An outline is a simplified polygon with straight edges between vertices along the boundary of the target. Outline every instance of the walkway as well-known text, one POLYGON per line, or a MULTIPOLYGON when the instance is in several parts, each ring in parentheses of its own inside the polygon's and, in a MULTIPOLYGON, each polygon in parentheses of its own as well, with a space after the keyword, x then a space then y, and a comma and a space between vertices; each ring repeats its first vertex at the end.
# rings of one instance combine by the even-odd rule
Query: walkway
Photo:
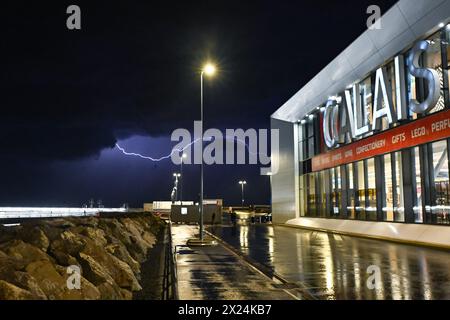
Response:
POLYGON ((191 238, 198 237, 198 226, 172 225, 173 244, 176 249, 178 292, 180 300, 291 300, 295 298, 303 298, 297 293, 293 294, 255 269, 222 245, 203 248, 191 248, 186 246, 186 241, 191 238))

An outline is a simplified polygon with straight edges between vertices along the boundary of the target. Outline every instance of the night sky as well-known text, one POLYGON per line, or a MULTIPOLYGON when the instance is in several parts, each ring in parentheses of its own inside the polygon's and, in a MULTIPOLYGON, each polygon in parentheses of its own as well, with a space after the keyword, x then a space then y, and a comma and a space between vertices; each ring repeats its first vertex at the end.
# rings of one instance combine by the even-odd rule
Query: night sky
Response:
MULTIPOLYGON (((194 120, 199 120, 199 69, 204 61, 210 59, 218 64, 219 72, 215 78, 205 81, 205 128, 269 128, 271 114, 312 78, 366 29, 367 6, 378 3, 384 13, 395 1, 236 1, 92 1, 2 1, 0 5, 1 60, 0 75, 0 206, 14 205, 81 206, 91 198, 102 199, 105 206, 116 206, 126 202, 139 207, 146 201, 169 199, 173 182, 172 173, 179 170, 170 160, 157 163, 125 156, 114 147, 117 141, 129 151, 156 157, 168 154, 175 143, 170 142, 170 134, 177 128, 192 129, 194 120), (80 5, 82 13, 82 30, 71 31, 66 28, 66 8, 71 4, 80 5)), ((259 166, 237 166, 214 166, 205 168, 205 198, 224 198, 227 204, 240 204, 239 179, 247 180, 247 203, 268 204, 270 200, 270 185, 268 177, 259 176, 259 166)), ((184 166, 184 199, 198 200, 199 184, 199 166, 184 166)))

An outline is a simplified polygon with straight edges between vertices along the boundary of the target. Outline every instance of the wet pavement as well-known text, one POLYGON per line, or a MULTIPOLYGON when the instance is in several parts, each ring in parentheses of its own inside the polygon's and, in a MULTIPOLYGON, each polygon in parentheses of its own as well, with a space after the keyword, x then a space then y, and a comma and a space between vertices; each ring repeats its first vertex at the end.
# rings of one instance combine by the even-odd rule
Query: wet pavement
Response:
POLYGON ((316 299, 450 299, 450 251, 388 242, 285 227, 260 224, 245 224, 215 227, 207 229, 253 260, 268 267, 288 281, 304 286, 316 299), (369 289, 367 283, 373 283, 371 277, 373 268, 380 268, 379 289, 369 289))
POLYGON ((194 226, 178 225, 172 225, 172 241, 177 253, 176 255, 178 294, 180 300, 291 300, 296 297, 282 289, 275 283, 248 265, 236 255, 231 252, 220 245, 214 247, 196 248, 191 248, 186 245, 186 241, 191 238, 198 237, 198 228, 194 226))

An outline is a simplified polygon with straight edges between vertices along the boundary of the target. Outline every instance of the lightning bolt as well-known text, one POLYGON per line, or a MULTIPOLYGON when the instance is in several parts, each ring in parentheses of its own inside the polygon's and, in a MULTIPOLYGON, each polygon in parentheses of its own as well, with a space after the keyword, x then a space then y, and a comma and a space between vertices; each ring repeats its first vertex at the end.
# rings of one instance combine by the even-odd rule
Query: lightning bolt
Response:
POLYGON ((171 153, 165 156, 163 156, 159 158, 155 158, 148 156, 143 155, 139 153, 129 152, 128 152, 117 143, 116 144, 117 149, 121 151, 124 155, 128 156, 132 156, 147 160, 149 160, 155 162, 159 162, 171 158, 173 154, 178 152, 179 153, 183 152, 188 148, 194 144, 201 140, 200 138, 193 141, 181 149, 174 148, 171 153))
MULTIPOLYGON (((183 152, 187 149, 201 140, 201 138, 198 138, 193 141, 181 149, 174 148, 169 154, 158 158, 154 158, 150 156, 143 155, 139 153, 129 152, 127 151, 117 143, 115 145, 118 150, 123 154, 127 156, 131 156, 140 158, 145 160, 149 160, 153 162, 159 162, 170 159, 174 153, 179 153, 183 152)), ((227 140, 232 140, 237 142, 245 146, 249 153, 253 155, 258 155, 261 153, 255 153, 251 151, 249 146, 246 142, 235 137, 226 136, 222 139, 227 140)), ((207 140, 209 139, 204 138, 204 141, 211 141, 212 139, 207 140)))

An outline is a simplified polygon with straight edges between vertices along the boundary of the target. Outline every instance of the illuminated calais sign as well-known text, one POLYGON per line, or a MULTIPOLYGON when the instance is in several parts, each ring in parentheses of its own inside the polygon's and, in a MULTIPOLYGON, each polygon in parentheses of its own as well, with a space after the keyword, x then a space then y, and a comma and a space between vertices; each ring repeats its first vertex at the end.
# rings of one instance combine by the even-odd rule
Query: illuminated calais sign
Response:
POLYGON ((330 148, 337 147, 340 141, 350 141, 374 130, 380 130, 383 118, 390 124, 407 118, 407 108, 413 113, 424 113, 430 110, 437 104, 440 95, 439 76, 436 70, 421 67, 418 62, 422 53, 428 50, 429 45, 428 41, 419 41, 412 49, 407 58, 408 71, 412 76, 426 80, 428 96, 421 102, 411 98, 407 105, 406 98, 404 60, 402 55, 395 57, 394 62, 395 88, 390 87, 385 66, 380 68, 375 72, 375 83, 372 112, 368 110, 367 100, 368 95, 366 85, 355 84, 344 92, 344 97, 331 97, 326 103, 323 120, 323 130, 325 143, 330 148), (395 108, 391 89, 395 89, 395 108), (339 109, 340 103, 344 104, 343 108, 339 109))

